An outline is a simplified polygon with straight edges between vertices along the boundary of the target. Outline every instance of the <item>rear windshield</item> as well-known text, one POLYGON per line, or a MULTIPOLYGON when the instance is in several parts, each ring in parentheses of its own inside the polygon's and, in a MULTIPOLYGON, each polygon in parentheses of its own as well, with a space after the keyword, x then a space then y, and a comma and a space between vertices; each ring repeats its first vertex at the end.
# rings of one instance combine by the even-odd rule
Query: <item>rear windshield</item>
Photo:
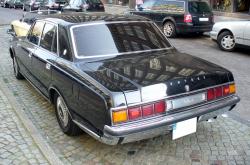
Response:
POLYGON ((130 23, 119 23, 103 24, 83 26, 73 28, 73 36, 78 56, 89 56, 117 54, 121 53, 137 51, 142 51, 154 49, 158 49, 167 48, 171 46, 168 41, 163 34, 159 31, 155 25, 149 22, 132 22, 130 23))
POLYGON ((192 14, 198 14, 207 13, 211 13, 211 10, 209 6, 206 2, 190 1, 188 4, 189 12, 192 14))

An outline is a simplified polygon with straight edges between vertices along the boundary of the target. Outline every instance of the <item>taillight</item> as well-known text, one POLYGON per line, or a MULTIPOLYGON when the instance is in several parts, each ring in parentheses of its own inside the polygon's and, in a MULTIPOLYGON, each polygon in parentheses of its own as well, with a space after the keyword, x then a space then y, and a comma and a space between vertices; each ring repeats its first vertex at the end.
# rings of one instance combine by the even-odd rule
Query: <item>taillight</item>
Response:
POLYGON ((192 15, 191 14, 187 14, 185 15, 184 16, 184 22, 187 23, 192 23, 192 15))
POLYGON ((154 105, 145 105, 147 106, 142 106, 142 115, 145 116, 149 116, 153 114, 154 113, 153 106, 154 105))
POLYGON ((162 102, 155 103, 155 113, 161 113, 165 112, 166 106, 166 105, 165 101, 160 101, 162 102))
POLYGON ((129 108, 128 111, 129 120, 133 120, 137 119, 141 117, 141 108, 140 107, 136 107, 134 108, 129 108))
POLYGON ((128 120, 127 114, 127 110, 125 108, 124 110, 114 111, 112 113, 113 122, 115 123, 119 123, 124 122, 128 120))
POLYGON ((222 87, 216 87, 215 89, 214 87, 215 93, 215 97, 218 98, 222 97, 222 87))
POLYGON ((165 100, 160 101, 156 102, 150 104, 134 106, 127 109, 120 110, 116 110, 112 111, 112 116, 114 125, 115 124, 130 121, 136 120, 139 119, 144 118, 155 115, 158 115, 165 112, 166 110, 167 104, 166 106, 165 100))
POLYGON ((230 84, 229 87, 230 94, 232 94, 236 93, 236 89, 235 84, 230 84))
POLYGON ((214 90, 213 88, 209 89, 207 91, 207 100, 209 101, 215 99, 215 95, 214 90))
POLYGON ((225 96, 227 96, 231 94, 234 94, 236 92, 235 85, 236 84, 232 84, 228 85, 225 85, 213 88, 208 89, 207 92, 207 101, 210 101, 215 99, 218 98, 225 96))
POLYGON ((224 87, 223 85, 223 96, 226 96, 230 94, 230 90, 229 85, 225 85, 224 87))

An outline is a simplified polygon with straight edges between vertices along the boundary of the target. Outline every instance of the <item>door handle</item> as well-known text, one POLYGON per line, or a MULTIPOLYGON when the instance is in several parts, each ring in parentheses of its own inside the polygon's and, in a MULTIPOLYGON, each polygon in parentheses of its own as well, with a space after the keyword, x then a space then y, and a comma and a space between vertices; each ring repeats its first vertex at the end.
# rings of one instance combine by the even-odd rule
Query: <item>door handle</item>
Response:
POLYGON ((51 66, 51 64, 47 63, 46 64, 45 68, 48 70, 50 70, 51 66))
POLYGON ((28 56, 29 56, 30 59, 32 57, 32 53, 30 52, 28 56))

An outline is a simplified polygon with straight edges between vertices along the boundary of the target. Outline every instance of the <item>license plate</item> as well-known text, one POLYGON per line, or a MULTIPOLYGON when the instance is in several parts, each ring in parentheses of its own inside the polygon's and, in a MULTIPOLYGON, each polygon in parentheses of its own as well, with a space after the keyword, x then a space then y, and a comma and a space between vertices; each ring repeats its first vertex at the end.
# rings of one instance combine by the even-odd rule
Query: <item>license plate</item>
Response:
POLYGON ((202 21, 200 22, 205 21, 209 21, 209 18, 199 18, 199 21, 202 21))
POLYGON ((192 119, 185 120, 177 123, 173 125, 172 138, 174 140, 179 138, 196 132, 197 126, 197 118, 190 118, 192 119))
POLYGON ((206 94, 204 93, 200 93, 198 94, 197 94, 189 96, 183 97, 184 98, 173 99, 172 102, 173 109, 176 109, 188 106, 194 105, 205 101, 206 99, 206 94))

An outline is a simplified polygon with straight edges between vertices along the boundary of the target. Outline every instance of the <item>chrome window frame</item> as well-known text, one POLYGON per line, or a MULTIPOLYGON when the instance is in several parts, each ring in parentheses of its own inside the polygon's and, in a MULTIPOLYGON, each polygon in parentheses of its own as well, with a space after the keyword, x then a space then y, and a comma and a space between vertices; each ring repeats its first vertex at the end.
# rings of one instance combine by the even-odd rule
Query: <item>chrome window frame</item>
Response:
POLYGON ((123 55, 136 53, 153 52, 153 51, 168 50, 174 48, 170 41, 168 39, 163 33, 157 25, 152 21, 116 21, 112 22, 101 22, 89 23, 77 25, 74 25, 70 27, 71 43, 72 41, 74 56, 78 59, 88 59, 102 57, 109 57, 123 55), (78 55, 76 47, 75 39, 75 35, 74 37, 73 32, 74 28, 76 28, 84 26, 90 26, 106 24, 124 23, 137 23, 144 22, 151 23, 156 27, 169 43, 170 45, 170 47, 166 48, 154 49, 138 51, 127 52, 119 53, 109 54, 103 55, 99 55, 87 56, 81 55, 83 56, 78 55))

